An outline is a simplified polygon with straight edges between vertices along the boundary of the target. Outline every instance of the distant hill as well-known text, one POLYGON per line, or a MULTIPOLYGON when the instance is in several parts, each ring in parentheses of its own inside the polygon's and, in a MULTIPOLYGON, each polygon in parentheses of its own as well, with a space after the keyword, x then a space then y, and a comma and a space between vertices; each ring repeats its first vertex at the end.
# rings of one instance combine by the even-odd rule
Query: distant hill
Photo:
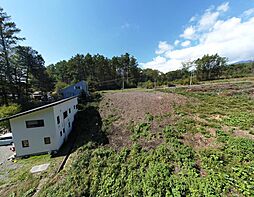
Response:
POLYGON ((240 61, 232 63, 233 64, 237 64, 250 63, 254 62, 254 60, 244 60, 240 61))

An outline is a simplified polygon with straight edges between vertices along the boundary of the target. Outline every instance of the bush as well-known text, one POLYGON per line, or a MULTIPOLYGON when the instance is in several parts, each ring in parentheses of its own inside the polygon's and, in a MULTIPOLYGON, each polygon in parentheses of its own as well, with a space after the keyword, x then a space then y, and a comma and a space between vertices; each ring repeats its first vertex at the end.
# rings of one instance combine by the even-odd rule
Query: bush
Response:
POLYGON ((142 88, 150 89, 154 88, 154 83, 151 81, 149 80, 145 82, 141 82, 137 85, 142 88))
POLYGON ((62 89, 68 86, 68 84, 64 82, 60 81, 58 81, 55 85, 55 92, 57 92, 57 93, 62 89))
MULTIPOLYGON (((0 118, 3 118, 8 117, 17 113, 21 111, 21 106, 17 104, 11 104, 13 105, 6 106, 4 105, 0 107, 0 118)), ((10 129, 10 126, 8 121, 2 121, 4 122, 0 122, 0 132, 3 129, 10 129)))
MULTIPOLYGON (((185 85, 189 85, 190 83, 190 78, 183 78, 185 79, 181 79, 173 81, 173 83, 178 84, 185 85)), ((192 86, 194 84, 198 84, 198 82, 196 78, 197 77, 193 77, 192 82, 192 86)))

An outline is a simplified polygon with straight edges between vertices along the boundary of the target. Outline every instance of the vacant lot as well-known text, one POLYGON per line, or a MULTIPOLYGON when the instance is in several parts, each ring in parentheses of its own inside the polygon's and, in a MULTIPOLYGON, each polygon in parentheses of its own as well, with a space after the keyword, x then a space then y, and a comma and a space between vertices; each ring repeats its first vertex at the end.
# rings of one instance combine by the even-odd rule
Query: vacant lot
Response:
MULTIPOLYGON (((116 150, 119 150, 125 147, 129 148, 138 140, 133 140, 133 133, 135 129, 144 129, 140 127, 149 127, 150 134, 156 135, 161 134, 160 130, 163 127, 174 122, 177 117, 174 114, 174 106, 181 106, 187 102, 187 98, 183 96, 176 94, 172 93, 152 92, 135 92, 126 92, 108 93, 104 94, 99 106, 99 110, 105 126, 107 126, 106 130, 109 141, 108 145, 116 150)), ((163 139, 154 137, 149 139, 139 139, 141 145, 145 148, 153 148, 158 145, 162 143, 163 139)))
POLYGON ((80 133, 77 143, 63 171, 56 175, 43 186, 39 196, 254 196, 254 115, 253 82, 238 82, 236 83, 218 83, 180 88, 165 89, 154 91, 114 91, 107 93, 103 93, 101 99, 83 106, 83 110, 78 113, 76 128, 80 133))

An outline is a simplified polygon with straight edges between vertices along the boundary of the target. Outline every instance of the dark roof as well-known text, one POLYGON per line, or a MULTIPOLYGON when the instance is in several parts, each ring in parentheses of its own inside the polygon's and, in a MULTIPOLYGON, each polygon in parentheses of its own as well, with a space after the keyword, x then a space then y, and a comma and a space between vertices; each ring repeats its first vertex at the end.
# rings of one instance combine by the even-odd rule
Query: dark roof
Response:
POLYGON ((63 103, 67 101, 77 97, 78 96, 74 96, 72 97, 71 97, 57 101, 49 104, 38 107, 30 110, 19 113, 8 117, 2 118, 1 117, 0 122, 3 121, 4 121, 18 117, 24 115, 37 111, 51 107, 57 105, 61 103, 63 103))

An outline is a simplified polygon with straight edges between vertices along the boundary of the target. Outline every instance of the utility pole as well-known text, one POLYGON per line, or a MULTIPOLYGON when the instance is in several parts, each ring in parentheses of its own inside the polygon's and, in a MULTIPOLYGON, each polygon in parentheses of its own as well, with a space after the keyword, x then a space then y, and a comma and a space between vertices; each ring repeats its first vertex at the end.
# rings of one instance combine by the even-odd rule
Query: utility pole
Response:
POLYGON ((193 74, 191 70, 190 81, 190 85, 192 85, 192 82, 193 74))
POLYGON ((123 76, 122 83, 122 90, 124 90, 124 68, 122 71, 122 78, 123 76))

